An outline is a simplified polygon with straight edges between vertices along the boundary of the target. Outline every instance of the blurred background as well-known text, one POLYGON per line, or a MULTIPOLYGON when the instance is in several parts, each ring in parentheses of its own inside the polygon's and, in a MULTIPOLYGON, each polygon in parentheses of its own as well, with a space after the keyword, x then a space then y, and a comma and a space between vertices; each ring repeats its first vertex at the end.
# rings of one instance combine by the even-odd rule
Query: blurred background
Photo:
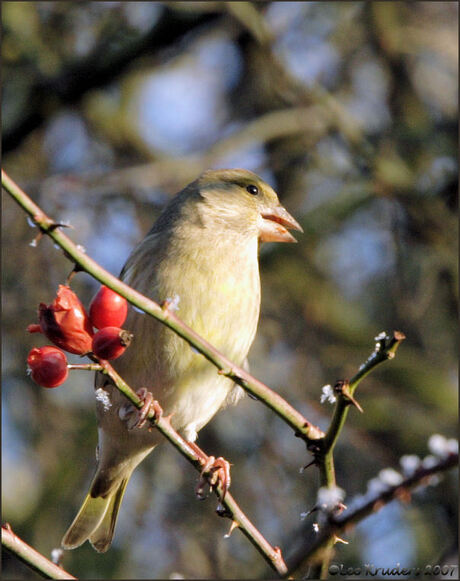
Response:
MULTIPOLYGON (((74 229, 66 232, 108 270, 117 275, 133 246, 143 237, 167 200, 206 168, 241 167, 256 171, 276 189, 283 203, 305 228, 296 245, 267 244, 261 249, 262 309, 258 335, 250 354, 251 371, 323 429, 328 426, 333 406, 320 404, 321 386, 352 376, 374 348, 374 335, 398 329, 408 335, 395 360, 378 368, 359 388, 356 396, 366 413, 351 412, 335 452, 338 485, 347 491, 345 502, 366 490, 367 482, 385 467, 399 468, 399 458, 406 454, 426 455, 429 435, 455 436, 457 422, 457 179, 458 5, 454 2, 3 2, 3 168, 54 218, 69 221, 74 229)), ((47 238, 30 246, 36 234, 17 205, 3 194, 3 369, 2 416, 3 518, 29 543, 48 556, 77 512, 93 473, 96 436, 92 375, 75 371, 65 386, 51 391, 38 387, 25 375, 28 350, 47 341, 24 330, 35 321, 38 302, 50 302, 72 266, 47 238)), ((100 556, 87 545, 64 555, 63 566, 80 578, 273 578, 273 574, 239 531, 224 539, 230 521, 216 517, 214 496, 199 504, 193 493, 198 474, 167 442, 137 469, 126 492, 112 549, 100 556)), ((200 434, 198 443, 209 453, 226 457, 232 464, 232 493, 270 542, 288 554, 292 540, 314 516, 301 523, 300 514, 314 506, 319 478, 314 468, 298 473, 311 457, 289 428, 257 401, 246 398, 236 407, 223 410, 200 434)), ((338 545, 334 561, 348 565, 409 566, 456 562, 457 482, 449 473, 436 485, 419 490, 408 505, 394 502, 347 534, 350 545, 338 545)), ((71 284, 87 306, 98 285, 87 274, 77 274, 71 284)), ((3 577, 30 579, 33 573, 4 553, 3 577)))

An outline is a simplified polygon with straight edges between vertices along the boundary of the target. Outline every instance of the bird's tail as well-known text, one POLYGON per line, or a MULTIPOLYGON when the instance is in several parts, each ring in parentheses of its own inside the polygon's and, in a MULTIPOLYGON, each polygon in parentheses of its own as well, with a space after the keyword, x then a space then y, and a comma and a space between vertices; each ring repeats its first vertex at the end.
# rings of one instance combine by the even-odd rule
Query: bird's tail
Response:
POLYGON ((78 547, 88 539, 95 550, 102 553, 108 550, 111 544, 113 536, 118 513, 124 493, 132 471, 131 469, 128 474, 125 473, 112 484, 108 493, 103 496, 91 496, 97 476, 77 515, 65 534, 61 542, 62 549, 73 549, 78 547))

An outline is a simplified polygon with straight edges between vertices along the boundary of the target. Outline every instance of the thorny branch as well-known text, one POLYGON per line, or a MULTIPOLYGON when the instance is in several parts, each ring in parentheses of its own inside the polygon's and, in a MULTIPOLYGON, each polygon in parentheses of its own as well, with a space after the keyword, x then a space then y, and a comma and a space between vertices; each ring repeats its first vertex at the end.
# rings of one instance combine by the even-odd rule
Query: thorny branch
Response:
POLYGON ((91 258, 63 232, 57 222, 45 214, 13 180, 2 170, 2 184, 5 189, 29 215, 34 223, 39 227, 41 232, 51 237, 62 249, 66 257, 73 261, 77 269, 85 271, 99 281, 127 299, 132 305, 159 320, 174 331, 218 368, 218 372, 227 376, 264 403, 288 424, 308 445, 313 441, 323 437, 323 432, 308 421, 305 417, 274 391, 232 362, 178 318, 171 309, 165 308, 133 289, 105 270, 91 258))
POLYGON ((46 578, 57 579, 76 579, 76 578, 54 563, 26 543, 13 532, 9 523, 2 526, 2 545, 10 552, 17 556, 20 560, 46 578))
POLYGON ((428 484, 432 476, 446 471, 458 465, 458 453, 450 453, 436 463, 429 467, 420 467, 412 474, 397 484, 390 486, 366 502, 359 504, 356 508, 352 508, 341 514, 328 513, 326 523, 322 525, 313 542, 307 534, 297 534, 298 543, 287 559, 290 575, 297 571, 306 561, 311 563, 318 559, 324 559, 322 553, 332 542, 332 546, 340 535, 351 530, 359 522, 368 516, 378 511, 393 500, 398 499, 406 502, 410 500, 412 490, 421 485, 428 484))
MULTIPOLYGON (((178 318, 167 303, 160 305, 142 295, 103 269, 61 231, 62 226, 45 214, 7 174, 2 171, 2 186, 29 215, 40 230, 40 234, 48 234, 62 249, 66 257, 74 263, 76 271, 85 271, 104 284, 126 298, 131 304, 162 322, 185 340, 218 368, 217 372, 227 376, 274 411, 281 418, 306 442, 308 450, 314 454, 314 462, 319 468, 321 486, 331 488, 336 487, 333 457, 333 450, 347 417, 349 406, 353 405, 362 411, 354 396, 357 385, 378 364, 393 357, 398 346, 405 336, 396 330, 391 338, 385 335, 377 337, 376 349, 352 379, 337 382, 334 389, 337 395, 335 411, 326 434, 308 421, 283 398, 245 371, 234 364, 178 318)), ((217 513, 232 519, 231 531, 239 527, 265 559, 280 576, 287 576, 287 569, 279 548, 271 546, 268 542, 247 518, 229 493, 222 499, 223 491, 219 482, 214 487, 214 491, 221 500, 217 513)), ((197 469, 202 470, 203 461, 181 436, 172 428, 169 418, 156 417, 154 412, 149 412, 148 419, 197 469)), ((139 409, 142 405, 142 401, 109 364, 99 362, 120 390, 139 409)), ((324 578, 331 553, 335 532, 342 526, 342 522, 330 520, 331 534, 321 533, 321 550, 327 549, 322 568, 324 578)), ((318 539, 313 546, 318 545, 318 539)))

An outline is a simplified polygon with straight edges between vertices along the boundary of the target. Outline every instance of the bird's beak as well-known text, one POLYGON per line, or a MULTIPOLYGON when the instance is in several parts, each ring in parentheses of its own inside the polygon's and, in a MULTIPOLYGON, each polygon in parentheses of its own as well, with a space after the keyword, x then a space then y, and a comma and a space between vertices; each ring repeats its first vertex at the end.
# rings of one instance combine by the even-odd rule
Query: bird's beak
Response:
POLYGON ((262 242, 298 242, 288 231, 288 229, 296 230, 302 232, 303 230, 299 223, 291 216, 283 206, 280 205, 273 208, 267 208, 267 210, 261 212, 259 220, 259 240, 262 242))

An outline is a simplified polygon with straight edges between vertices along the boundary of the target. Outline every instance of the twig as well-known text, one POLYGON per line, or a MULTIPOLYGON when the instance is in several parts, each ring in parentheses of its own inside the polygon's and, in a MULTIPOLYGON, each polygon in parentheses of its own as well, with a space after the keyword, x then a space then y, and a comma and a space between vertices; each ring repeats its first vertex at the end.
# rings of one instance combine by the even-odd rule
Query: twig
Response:
POLYGON ((178 334, 217 367, 219 372, 227 376, 261 401, 281 418, 309 445, 313 442, 324 436, 323 432, 311 423, 285 400, 270 388, 236 365, 183 322, 169 309, 165 309, 155 302, 136 291, 105 270, 91 258, 66 235, 52 218, 46 215, 14 181, 2 170, 2 184, 5 189, 29 215, 42 232, 51 237, 63 250, 65 255, 78 266, 79 270, 84 270, 100 282, 118 293, 139 309, 159 320, 178 334))
MULTIPOLYGON (((287 568, 279 548, 271 545, 248 518, 228 491, 224 494, 219 480, 217 485, 211 487, 221 502, 216 512, 220 516, 227 517, 232 520, 232 530, 237 527, 251 542, 270 566, 282 577, 287 573, 287 568)), ((189 462, 193 464, 196 469, 201 472, 203 465, 195 450, 179 434, 171 425, 170 417, 156 417, 154 410, 150 410, 147 418, 189 462)), ((138 408, 142 408, 143 402, 134 391, 115 370, 108 361, 99 360, 104 373, 110 377, 116 387, 138 408)))
POLYGON ((101 371, 102 369, 101 365, 98 363, 89 364, 85 363, 86 364, 68 364, 67 366, 69 370, 78 370, 97 371, 101 371))
POLYGON ((320 451, 317 455, 317 460, 320 465, 320 473, 323 469, 325 473, 322 480, 322 485, 329 486, 335 486, 335 476, 333 472, 333 467, 332 456, 335 445, 346 420, 350 405, 353 405, 362 411, 361 407, 356 401, 354 397, 354 393, 361 380, 369 374, 377 365, 394 357, 395 353, 401 342, 405 339, 405 334, 395 330, 392 337, 384 336, 378 336, 375 350, 350 381, 343 381, 337 382, 334 389, 337 394, 337 399, 333 416, 325 437, 322 441, 322 446, 320 451))
POLYGON ((12 530, 10 524, 6 524, 2 526, 2 545, 27 565, 34 570, 46 578, 55 579, 77 579, 59 566, 52 562, 43 555, 30 546, 17 536, 12 530))
MULTIPOLYGON (((120 284, 122 290, 127 289, 127 293, 120 292, 135 305, 154 315, 161 314, 161 319, 169 326, 182 330, 180 334, 210 359, 212 357, 222 360, 223 365, 229 365, 220 372, 233 378, 239 369, 185 325, 169 310, 147 299, 105 271, 71 242, 59 229, 54 221, 43 213, 41 209, 32 202, 24 192, 2 172, 2 182, 5 187, 29 214, 42 231, 52 237, 63 249, 66 255, 77 263, 79 267, 94 275, 100 281, 118 292, 118 284, 107 284, 114 281, 120 284), (174 321, 174 326, 170 321, 174 321)), ((280 549, 272 546, 246 516, 228 491, 224 497, 220 482, 213 488, 224 509, 218 511, 219 515, 232 519, 232 527, 237 527, 252 543, 270 566, 281 576, 285 575, 287 568, 283 560, 280 549)), ((156 418, 154 412, 150 411, 147 417, 151 422, 176 448, 188 460, 201 472, 202 464, 196 453, 188 444, 173 428, 168 417, 156 418)), ((93 358, 94 363, 89 367, 96 367, 108 375, 119 390, 138 408, 142 407, 143 402, 107 361, 93 358)), ((275 403, 270 407, 285 403, 289 413, 290 406, 270 389, 247 374, 250 380, 254 385, 261 400, 267 391, 275 396, 275 403)), ((301 419, 304 429, 306 420, 292 408, 301 419)))
MULTIPOLYGON (((320 486, 331 488, 336 487, 336 483, 333 452, 336 443, 345 423, 349 408, 352 405, 362 412, 362 408, 355 398, 354 393, 361 380, 366 376, 379 364, 393 358, 399 345, 405 338, 403 333, 395 331, 391 338, 384 333, 376 337, 376 346, 373 352, 350 381, 344 380, 338 381, 334 387, 337 399, 333 416, 325 437, 318 442, 318 446, 314 452, 315 460, 320 472, 320 486)), ((329 565, 335 542, 334 536, 330 536, 322 545, 322 561, 320 569, 320 579, 328 578, 329 565)))
MULTIPOLYGON (((336 383, 337 401, 331 424, 326 434, 309 422, 295 409, 274 391, 233 363, 179 319, 167 305, 161 306, 131 288, 103 269, 63 233, 57 223, 49 217, 2 171, 2 185, 7 191, 30 216, 41 232, 50 236, 63 250, 66 257, 74 262, 76 269, 83 270, 124 297, 133 305, 162 322, 184 339, 218 368, 218 373, 226 376, 256 397, 283 419, 307 444, 307 448, 314 454, 316 464, 319 468, 321 485, 331 488, 336 485, 334 469, 333 449, 346 419, 349 405, 353 405, 363 411, 353 395, 357 385, 377 364, 393 357, 398 346, 404 338, 403 333, 395 332, 393 338, 379 336, 377 348, 350 382, 344 381, 336 383)), ((241 511, 231 495, 227 494, 223 503, 224 508, 217 513, 232 519, 232 528, 237 525, 273 568, 282 576, 286 574, 287 570, 278 547, 272 547, 241 511)), ((201 469, 202 465, 194 450, 173 429, 168 418, 156 419, 151 411, 149 417, 159 430, 196 468, 201 469)), ((133 404, 140 408, 143 402, 107 362, 99 361, 117 386, 133 404)), ((328 565, 335 537, 328 537, 323 544, 326 548, 321 574, 322 579, 327 576, 328 565)), ((215 491, 221 499, 223 492, 218 484, 215 491)))
POLYGON ((301 539, 299 546, 293 550, 287 559, 290 575, 299 569, 304 563, 314 561, 330 543, 334 544, 335 538, 351 529, 360 521, 379 510, 394 499, 406 500, 410 498, 410 491, 417 486, 428 481, 431 476, 449 470, 458 464, 458 453, 452 453, 429 468, 421 468, 398 484, 388 488, 361 506, 347 511, 338 516, 330 515, 326 523, 321 529, 315 541, 311 543, 308 535, 300 533, 296 535, 296 539, 301 539))

